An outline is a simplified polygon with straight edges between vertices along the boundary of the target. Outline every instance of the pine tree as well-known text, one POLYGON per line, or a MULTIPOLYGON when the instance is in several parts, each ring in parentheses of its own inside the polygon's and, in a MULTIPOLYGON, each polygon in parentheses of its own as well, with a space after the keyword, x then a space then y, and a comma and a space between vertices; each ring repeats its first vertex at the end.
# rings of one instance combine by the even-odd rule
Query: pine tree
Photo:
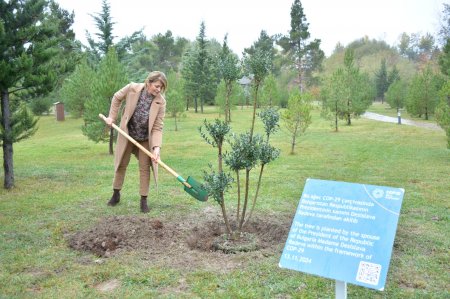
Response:
POLYGON ((283 37, 279 40, 279 44, 291 60, 297 72, 298 83, 300 91, 303 92, 308 81, 312 81, 314 70, 320 69, 323 60, 325 56, 323 51, 320 48, 321 39, 316 39, 310 42, 309 24, 303 11, 303 8, 300 0, 295 0, 291 7, 291 27, 289 35, 283 37))
POLYGON ((398 80, 396 81, 390 85, 388 90, 386 93, 386 101, 390 106, 391 107, 397 109, 397 112, 404 107, 406 99, 407 93, 407 88, 406 83, 400 80, 398 80))
POLYGON ((275 76, 273 74, 269 74, 267 78, 264 81, 262 88, 262 98, 261 103, 270 107, 279 104, 279 90, 275 76))
POLYGON ((175 131, 178 131, 178 120, 180 115, 184 109, 184 104, 183 95, 184 83, 182 78, 176 73, 172 71, 172 72, 168 73, 168 82, 170 83, 170 87, 167 91, 166 95, 167 105, 167 110, 174 119, 175 127, 175 131))
POLYGON ((409 86, 406 104, 406 108, 409 113, 420 117, 423 115, 426 121, 428 120, 430 115, 432 115, 438 103, 438 91, 439 89, 436 81, 439 80, 435 73, 432 70, 430 65, 428 65, 419 73, 414 76, 409 86))
POLYGON ((386 59, 382 59, 380 66, 380 69, 376 72, 375 77, 377 96, 377 98, 381 99, 382 104, 384 101, 385 92, 388 90, 389 86, 388 80, 388 76, 386 64, 386 59))
MULTIPOLYGON (((110 107, 112 96, 128 82, 125 69, 120 63, 116 52, 114 48, 110 48, 107 54, 102 60, 92 83, 92 95, 91 99, 85 102, 85 110, 83 115, 84 123, 82 130, 84 135, 95 142, 106 142, 108 139, 108 135, 105 131, 104 123, 98 117, 99 113, 106 115, 108 115, 110 107)), ((111 127, 109 137, 109 153, 113 155, 113 148, 114 132, 111 127)))
POLYGON ((108 49, 114 45, 113 41, 115 37, 113 34, 113 27, 115 23, 112 19, 110 11, 110 6, 107 0, 102 0, 102 11, 91 16, 94 20, 95 25, 98 30, 95 34, 100 41, 97 41, 93 39, 88 31, 86 31, 86 36, 89 46, 89 50, 90 58, 94 64, 101 59, 101 56, 106 55, 108 51, 108 49))
POLYGON ((367 74, 361 73, 358 67, 354 66, 354 51, 348 48, 344 55, 344 66, 333 73, 331 77, 326 80, 322 95, 323 99, 323 108, 322 115, 328 117, 332 115, 334 120, 334 126, 336 131, 338 131, 338 119, 342 119, 346 120, 347 125, 351 125, 351 121, 352 117, 356 117, 364 113, 371 104, 375 95, 375 91, 367 74))
POLYGON ((287 109, 283 112, 281 116, 284 123, 285 128, 290 132, 291 136, 291 154, 294 154, 295 148, 297 141, 297 137, 305 132, 308 127, 311 123, 311 112, 312 108, 311 101, 312 97, 311 94, 307 93, 300 94, 298 91, 294 91, 289 98, 288 103, 287 109))
MULTIPOLYGON (((200 26, 200 30, 199 34, 196 39, 198 49, 196 59, 196 66, 199 68, 195 71, 196 75, 199 85, 199 92, 198 96, 200 101, 200 108, 202 114, 204 110, 204 105, 207 99, 208 95, 209 89, 212 83, 211 77, 212 75, 211 62, 211 58, 208 52, 207 46, 209 42, 206 37, 206 29, 205 24, 203 21, 200 26)), ((197 109, 194 111, 197 112, 197 109)))
POLYGON ((62 98, 65 104, 65 108, 70 112, 73 117, 78 118, 83 116, 85 109, 85 103, 91 99, 93 95, 92 92, 92 83, 95 77, 95 73, 89 66, 85 60, 75 68, 75 70, 64 82, 60 92, 62 98))
POLYGON ((450 82, 448 79, 446 83, 440 91, 439 96, 440 100, 438 106, 436 107, 435 114, 437 122, 442 129, 446 132, 447 140, 447 146, 450 150, 450 82))
POLYGON ((129 36, 122 38, 116 43, 114 43, 115 37, 113 33, 115 23, 112 18, 110 5, 107 0, 102 0, 102 8, 101 12, 89 15, 94 19, 95 26, 99 31, 95 33, 96 39, 93 38, 87 30, 86 32, 86 37, 89 45, 87 53, 88 55, 88 61, 91 66, 96 66, 103 56, 105 56, 110 48, 114 46, 120 61, 129 49, 130 50, 133 43, 143 38, 142 30, 136 31, 129 36))
POLYGON ((48 94, 57 86, 58 80, 64 73, 72 70, 72 50, 76 48, 73 32, 70 28, 73 23, 73 16, 61 9, 55 3, 42 0, 31 0, 27 1, 0 1, 0 84, 1 106, 0 117, 1 121, 0 128, 1 141, 3 149, 4 183, 4 188, 9 189, 14 186, 13 143, 17 142, 26 137, 31 136, 34 131, 35 121, 31 118, 26 110, 22 109, 22 105, 13 103, 26 97, 30 98, 48 94), (24 118, 19 121, 20 125, 15 121, 19 118, 24 118), (65 60, 60 59, 64 54, 65 60))

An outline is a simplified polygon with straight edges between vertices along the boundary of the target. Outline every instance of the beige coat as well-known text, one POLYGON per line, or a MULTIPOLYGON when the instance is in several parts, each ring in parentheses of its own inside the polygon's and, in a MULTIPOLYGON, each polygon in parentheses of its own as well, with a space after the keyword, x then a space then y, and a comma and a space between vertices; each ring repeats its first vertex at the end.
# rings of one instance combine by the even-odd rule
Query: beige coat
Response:
MULTIPOLYGON (((112 99, 109 116, 113 121, 113 123, 116 122, 118 113, 122 103, 125 99, 125 104, 120 124, 120 128, 128 134, 128 129, 127 125, 135 110, 141 90, 145 87, 145 83, 130 83, 115 93, 112 99)), ((165 116, 166 100, 162 95, 159 95, 154 98, 150 108, 148 128, 149 126, 149 147, 151 151, 154 146, 162 147, 163 121, 165 116)), ((115 158, 115 169, 116 171, 122 159, 128 141, 123 135, 119 134, 117 142, 115 158)), ((152 162, 155 179, 157 178, 157 163, 152 162)))

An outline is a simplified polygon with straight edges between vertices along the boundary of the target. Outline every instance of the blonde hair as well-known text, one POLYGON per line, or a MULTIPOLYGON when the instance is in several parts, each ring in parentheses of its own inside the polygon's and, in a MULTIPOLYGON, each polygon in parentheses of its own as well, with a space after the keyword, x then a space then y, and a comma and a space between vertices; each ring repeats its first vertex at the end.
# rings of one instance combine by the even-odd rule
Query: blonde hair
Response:
POLYGON ((168 84, 166 76, 163 72, 157 71, 151 71, 145 80, 144 83, 152 83, 158 81, 159 81, 163 84, 162 89, 163 92, 167 90, 168 86, 168 84))

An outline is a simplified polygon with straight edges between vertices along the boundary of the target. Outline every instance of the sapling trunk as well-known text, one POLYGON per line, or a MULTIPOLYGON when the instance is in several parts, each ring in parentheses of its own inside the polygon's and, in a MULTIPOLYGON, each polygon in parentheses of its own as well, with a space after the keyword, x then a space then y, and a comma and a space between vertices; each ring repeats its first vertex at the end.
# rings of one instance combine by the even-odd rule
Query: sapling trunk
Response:
POLYGON ((224 196, 222 192, 221 195, 221 202, 220 204, 223 216, 227 231, 228 234, 231 234, 232 232, 232 230, 228 220, 228 216, 227 215, 224 200, 224 196))
POLYGON ((237 189, 238 196, 237 211, 236 223, 240 223, 240 210, 241 196, 240 185, 240 181, 239 170, 236 170, 237 189))
MULTIPOLYGON (((220 195, 221 199, 221 203, 220 204, 224 220, 227 230, 228 234, 231 234, 232 231, 229 223, 225 205, 224 200, 224 195, 222 191, 220 195)), ((221 142, 217 144, 218 150, 218 168, 219 174, 222 174, 223 172, 223 165, 222 148, 222 144, 221 142)))
POLYGON ((230 98, 232 90, 232 82, 227 82, 226 91, 225 108, 225 120, 228 124, 229 123, 231 122, 230 111, 230 98))
POLYGON ((250 142, 252 141, 254 129, 256 116, 257 101, 259 85, 259 82, 255 82, 254 103, 253 101, 253 111, 252 124, 250 134, 250 142))
POLYGON ((291 149, 291 154, 294 154, 295 147, 296 143, 296 139, 298 128, 298 121, 296 125, 297 126, 295 126, 292 138, 291 149))
POLYGON ((245 193, 244 204, 242 214, 239 225, 239 232, 241 231, 246 214, 246 211, 248 203, 249 187, 249 178, 250 170, 248 169, 246 169, 246 174, 245 189, 245 193))
POLYGON ((259 192, 260 187, 262 179, 262 176, 265 164, 261 164, 261 166, 258 180, 257 187, 254 198, 253 197, 252 207, 251 207, 249 215, 245 221, 243 225, 244 226, 249 222, 252 216, 252 214, 254 210, 259 192))

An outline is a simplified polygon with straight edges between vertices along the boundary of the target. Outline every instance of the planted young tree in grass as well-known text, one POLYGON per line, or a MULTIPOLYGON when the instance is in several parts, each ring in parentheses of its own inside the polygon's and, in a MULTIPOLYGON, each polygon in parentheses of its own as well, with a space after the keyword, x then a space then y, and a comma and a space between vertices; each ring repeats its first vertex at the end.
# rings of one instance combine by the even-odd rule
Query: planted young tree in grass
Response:
POLYGON ((241 219, 241 223, 245 224, 252 216, 254 210, 261 185, 264 168, 267 164, 275 160, 280 155, 280 150, 276 148, 269 144, 270 135, 276 132, 279 127, 279 123, 280 115, 275 109, 270 107, 258 114, 262 121, 264 126, 265 136, 266 138, 260 144, 260 154, 259 158, 260 170, 258 178, 257 186, 255 194, 253 198, 252 206, 248 218, 243 223, 244 217, 241 219))
POLYGON ((291 136, 291 150, 290 154, 294 154, 297 137, 305 132, 308 127, 311 123, 311 113, 312 107, 311 102, 312 96, 308 93, 304 93, 302 94, 296 91, 294 91, 289 98, 288 102, 288 106, 286 110, 282 113, 282 118, 284 122, 284 127, 290 132, 291 136))
POLYGON ((371 104, 375 95, 375 91, 366 73, 361 73, 358 67, 354 66, 354 50, 346 50, 344 57, 344 67, 335 71, 330 78, 326 80, 324 90, 322 94, 323 102, 323 115, 327 117, 334 115, 334 121, 335 131, 338 131, 338 119, 342 119, 346 120, 347 125, 351 125, 351 121, 352 117, 357 117, 364 113, 371 104))
POLYGON ((313 81, 313 75, 315 70, 319 70, 321 68, 321 64, 325 56, 324 52, 320 48, 321 40, 319 39, 310 40, 309 25, 300 0, 295 0, 292 5, 290 14, 291 18, 291 26, 289 34, 280 38, 278 43, 283 49, 283 51, 291 61, 297 73, 297 79, 300 91, 303 92, 307 84, 313 81))
POLYGON ((219 118, 223 112, 225 119, 228 119, 228 122, 231 122, 231 110, 235 108, 239 104, 240 100, 244 97, 244 91, 242 87, 236 82, 232 82, 231 93, 229 93, 230 89, 226 85, 224 80, 221 80, 217 88, 217 92, 214 101, 216 107, 219 113, 219 118))
POLYGON ((375 76, 376 94, 378 99, 381 99, 381 103, 383 103, 385 98, 385 94, 389 87, 388 74, 386 64, 386 60, 387 59, 383 58, 380 65, 380 70, 376 71, 375 76))
POLYGON ((258 99, 258 90, 266 75, 268 74, 270 65, 268 58, 263 51, 258 49, 252 54, 246 57, 246 63, 249 73, 253 74, 253 86, 254 90, 253 109, 253 116, 250 131, 240 134, 232 134, 228 137, 230 133, 230 128, 226 121, 221 121, 216 119, 214 123, 209 123, 205 121, 203 126, 199 128, 201 135, 205 141, 218 149, 218 170, 216 171, 211 167, 210 173, 204 172, 205 186, 209 193, 221 206, 225 224, 227 229, 227 236, 234 239, 242 237, 242 230, 245 224, 249 222, 256 203, 261 184, 263 171, 265 166, 278 157, 279 151, 269 144, 270 135, 277 130, 279 118, 278 112, 273 109, 264 111, 259 114, 264 124, 265 134, 265 138, 259 134, 254 134, 256 110, 258 99), (224 162, 236 176, 237 190, 237 200, 236 225, 232 226, 226 212, 224 195, 230 188, 234 180, 230 174, 226 174, 223 168, 224 162), (247 211, 250 201, 250 172, 258 166, 260 164, 260 171, 255 193, 253 197, 251 211, 247 217, 247 211), (243 201, 242 203, 241 179, 240 172, 245 170, 245 176, 243 196, 243 201), (228 140, 231 149, 224 155, 223 150, 224 140, 228 140))
POLYGON ((60 92, 63 103, 64 102, 67 109, 71 114, 73 116, 77 118, 82 117, 85 109, 85 103, 91 99, 93 94, 92 89, 92 83, 95 77, 95 73, 92 69, 88 64, 86 60, 83 61, 76 67, 74 72, 65 80, 63 84, 60 92))
POLYGON ((325 80, 325 84, 321 92, 322 102, 322 110, 321 115, 325 118, 330 120, 333 122, 333 126, 336 133, 338 130, 338 122, 345 108, 345 96, 347 87, 345 86, 344 73, 343 69, 339 68, 330 77, 325 80))
POLYGON ((214 198, 214 200, 218 202, 221 207, 222 213, 228 233, 231 234, 232 230, 228 220, 225 203, 224 194, 231 186, 233 179, 223 171, 223 147, 226 136, 228 135, 231 129, 227 122, 216 119, 214 123, 208 123, 205 119, 204 126, 199 128, 200 134, 207 143, 218 149, 218 172, 214 172, 212 165, 210 165, 211 172, 207 173, 205 170, 204 176, 206 183, 206 190, 208 190, 208 194, 214 198), (203 127, 206 131, 206 132, 203 131, 203 127))
POLYGON ((429 119, 430 115, 434 114, 434 111, 438 103, 438 92, 440 88, 438 81, 439 81, 438 75, 434 73, 430 65, 427 65, 421 72, 416 74, 413 78, 410 84, 408 89, 408 93, 406 103, 406 108, 409 113, 420 117, 423 115, 426 121, 429 119))
POLYGON ((279 150, 273 147, 269 142, 271 134, 278 129, 279 115, 275 109, 268 109, 258 114, 264 123, 265 133, 265 138, 260 134, 253 134, 253 136, 248 132, 237 134, 230 133, 231 129, 226 122, 216 119, 212 124, 205 121, 200 130, 201 135, 207 143, 218 149, 218 169, 216 172, 210 164, 210 172, 204 172, 205 187, 210 195, 220 204, 227 232, 230 238, 239 238, 244 226, 251 219, 257 200, 262 181, 263 172, 266 165, 276 159, 279 155, 279 150), (235 226, 231 225, 231 222, 227 215, 225 203, 225 194, 232 186, 232 182, 236 182, 237 192, 237 202, 235 226), (251 193, 250 172, 259 165, 259 174, 255 192, 252 199, 251 193), (236 179, 224 171, 224 163, 235 175, 236 179), (241 171, 245 171, 245 176, 243 184, 244 190, 241 189, 241 171), (230 150, 224 154, 224 141, 228 141, 230 150), (246 214, 251 203, 251 207, 250 214, 246 214))
POLYGON ((98 70, 92 83, 92 98, 88 101, 85 102, 85 111, 83 116, 84 122, 82 129, 83 134, 95 142, 105 142, 109 140, 109 153, 113 154, 113 140, 114 132, 112 127, 110 130, 109 138, 105 128, 104 123, 100 121, 98 117, 99 113, 107 115, 109 110, 113 94, 119 90, 128 82, 125 69, 120 63, 116 52, 114 48, 110 48, 107 54, 102 60, 98 70))
POLYGON ((269 74, 265 80, 263 85, 262 88, 262 100, 261 102, 269 107, 280 104, 279 103, 279 90, 275 76, 273 74, 269 74))
POLYGON ((373 87, 367 74, 361 73, 359 67, 354 65, 354 52, 351 50, 347 50, 344 55, 344 80, 347 93, 345 96, 345 107, 342 116, 346 121, 347 125, 351 125, 351 117, 358 117, 365 112, 367 108, 371 105, 375 95, 375 90, 373 87))
POLYGON ((175 131, 179 130, 178 129, 177 119, 179 118, 181 113, 183 113, 184 109, 184 103, 183 92, 184 86, 183 88, 184 83, 182 78, 175 72, 171 71, 168 75, 168 82, 170 82, 170 90, 169 88, 166 95, 167 101, 167 105, 166 109, 174 119, 175 127, 175 131))
POLYGON ((404 81, 401 80, 397 80, 389 86, 385 96, 386 97, 386 101, 390 106, 391 107, 397 109, 397 112, 404 107, 405 102, 407 94, 407 86, 404 81))

